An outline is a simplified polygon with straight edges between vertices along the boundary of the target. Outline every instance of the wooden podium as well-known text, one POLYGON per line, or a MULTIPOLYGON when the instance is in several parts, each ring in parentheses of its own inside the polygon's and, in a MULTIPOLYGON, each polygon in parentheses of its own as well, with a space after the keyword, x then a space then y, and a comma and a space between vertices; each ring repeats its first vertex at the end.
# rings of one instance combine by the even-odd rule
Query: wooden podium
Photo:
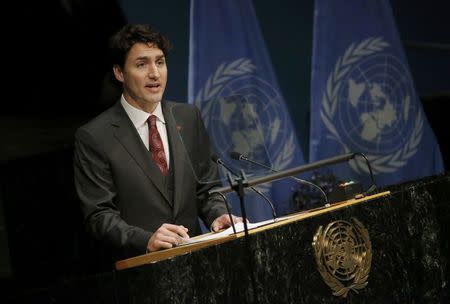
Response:
POLYGON ((448 284, 448 239, 440 234, 446 229, 449 217, 445 212, 449 211, 450 199, 450 178, 446 174, 388 188, 377 194, 299 213, 251 230, 246 237, 244 232, 122 260, 116 263, 116 270, 69 282, 58 287, 64 303, 333 303, 443 303, 449 299, 448 284))

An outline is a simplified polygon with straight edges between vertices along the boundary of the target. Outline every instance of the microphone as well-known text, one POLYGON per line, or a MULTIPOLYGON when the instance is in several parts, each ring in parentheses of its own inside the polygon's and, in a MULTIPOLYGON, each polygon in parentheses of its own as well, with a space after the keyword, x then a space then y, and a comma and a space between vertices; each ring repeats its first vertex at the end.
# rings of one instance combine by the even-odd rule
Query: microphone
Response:
MULTIPOLYGON (((270 206, 272 213, 273 219, 276 220, 277 216, 274 206, 270 199, 260 191, 251 185, 249 188, 262 197, 270 206)), ((236 172, 223 162, 216 154, 212 154, 211 156, 211 160, 216 163, 220 165, 233 175, 237 177, 239 176, 236 172)))
MULTIPOLYGON (((235 151, 231 151, 229 154, 232 159, 246 161, 261 167, 268 169, 273 172, 278 172, 280 171, 274 169, 271 167, 261 163, 248 158, 240 153, 235 151)), ((322 188, 315 184, 311 182, 298 178, 294 176, 288 176, 292 179, 302 184, 305 184, 313 187, 319 190, 324 198, 325 202, 325 205, 328 205, 328 198, 326 194, 322 188)))

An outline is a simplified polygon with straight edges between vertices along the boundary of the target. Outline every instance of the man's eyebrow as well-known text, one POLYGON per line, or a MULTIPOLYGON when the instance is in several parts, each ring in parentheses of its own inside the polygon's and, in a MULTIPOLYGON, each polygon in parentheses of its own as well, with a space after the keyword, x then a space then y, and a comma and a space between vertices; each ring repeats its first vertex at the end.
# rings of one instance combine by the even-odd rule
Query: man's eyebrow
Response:
MULTIPOLYGON (((136 62, 138 60, 148 60, 152 58, 149 56, 147 56, 143 55, 145 56, 140 56, 135 58, 136 62)), ((157 55, 155 56, 155 60, 164 59, 165 59, 165 55, 163 54, 159 55, 157 55)))
POLYGON ((135 58, 135 61, 143 60, 147 60, 150 58, 147 56, 139 56, 135 58))

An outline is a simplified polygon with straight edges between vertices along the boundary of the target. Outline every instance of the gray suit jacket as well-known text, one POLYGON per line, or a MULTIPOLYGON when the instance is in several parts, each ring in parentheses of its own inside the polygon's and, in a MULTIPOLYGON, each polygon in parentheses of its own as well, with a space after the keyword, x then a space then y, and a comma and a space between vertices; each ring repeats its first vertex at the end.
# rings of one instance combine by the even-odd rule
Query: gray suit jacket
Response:
POLYGON ((150 236, 164 223, 181 224, 188 228, 190 236, 196 235, 201 232, 198 220, 199 215, 208 227, 217 216, 226 213, 224 202, 219 198, 208 198, 201 194, 218 184, 204 182, 217 180, 218 174, 216 165, 209 159, 211 154, 208 137, 198 110, 192 105, 163 101, 162 105, 169 141, 172 168, 174 175, 173 200, 170 200, 164 182, 164 178, 155 164, 120 102, 77 130, 75 137, 74 165, 75 185, 81 202, 82 212, 89 231, 94 237, 113 249, 117 249, 116 258, 122 258, 144 254, 150 236))

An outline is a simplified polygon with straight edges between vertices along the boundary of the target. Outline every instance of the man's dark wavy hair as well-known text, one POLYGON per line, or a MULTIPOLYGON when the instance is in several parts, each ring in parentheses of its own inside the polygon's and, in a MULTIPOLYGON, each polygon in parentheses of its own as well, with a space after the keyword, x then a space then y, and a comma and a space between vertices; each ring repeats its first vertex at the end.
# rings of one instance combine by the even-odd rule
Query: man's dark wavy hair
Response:
POLYGON ((171 48, 171 44, 169 40, 158 31, 149 25, 143 24, 127 24, 112 36, 109 42, 110 58, 111 65, 119 65, 122 69, 124 66, 126 57, 132 46, 136 43, 148 43, 156 45, 160 49, 161 49, 166 58, 171 48))

